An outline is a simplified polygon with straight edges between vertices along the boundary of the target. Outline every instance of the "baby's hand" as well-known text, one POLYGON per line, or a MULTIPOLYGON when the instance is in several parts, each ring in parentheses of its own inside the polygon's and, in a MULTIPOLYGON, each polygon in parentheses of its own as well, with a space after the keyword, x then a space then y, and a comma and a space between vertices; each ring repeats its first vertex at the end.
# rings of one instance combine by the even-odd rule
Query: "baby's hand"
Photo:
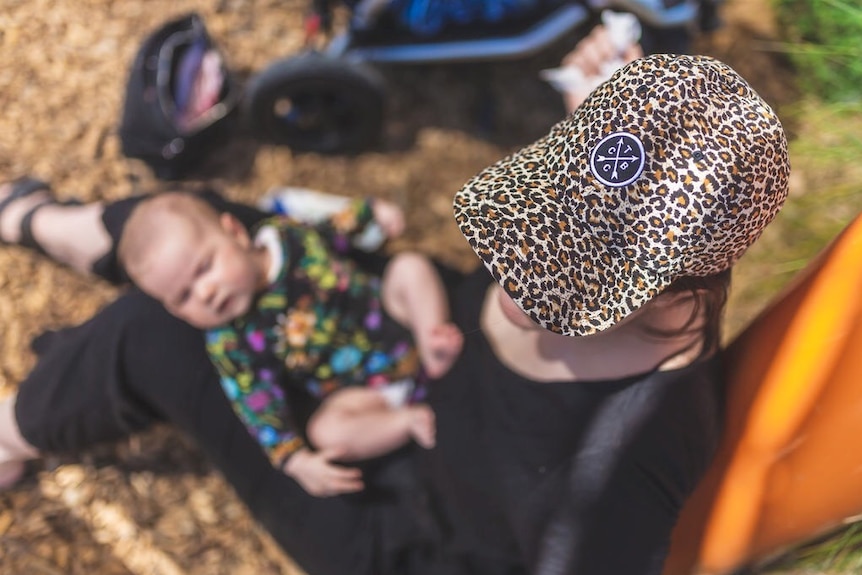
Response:
POLYGON ((361 470, 331 463, 343 455, 335 450, 325 450, 317 452, 313 452, 304 447, 292 455, 285 464, 283 471, 294 479, 310 494, 317 497, 328 497, 341 494, 359 492, 364 488, 361 476, 361 470))
POLYGON ((400 236, 405 231, 405 217, 402 209, 395 204, 387 200, 381 199, 375 199, 372 204, 372 209, 375 220, 383 231, 387 238, 394 238, 400 236))

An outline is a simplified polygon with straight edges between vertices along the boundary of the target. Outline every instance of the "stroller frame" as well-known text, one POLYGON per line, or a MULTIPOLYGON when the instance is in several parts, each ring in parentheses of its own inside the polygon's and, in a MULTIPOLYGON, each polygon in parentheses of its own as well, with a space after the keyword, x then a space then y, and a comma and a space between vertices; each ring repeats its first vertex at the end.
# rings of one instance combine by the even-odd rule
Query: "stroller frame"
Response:
POLYGON ((476 37, 443 34, 439 39, 411 37, 396 33, 391 41, 388 35, 369 40, 368 29, 358 30, 350 26, 343 32, 332 34, 331 0, 315 0, 313 16, 306 23, 307 43, 310 47, 323 31, 330 39, 322 49, 306 49, 303 53, 278 60, 249 80, 241 108, 250 132, 261 141, 288 146, 294 151, 330 154, 358 153, 373 148, 380 138, 385 118, 386 84, 374 64, 393 65, 438 64, 513 60, 536 55, 565 38, 587 33, 582 29, 606 9, 633 13, 646 28, 651 28, 666 36, 683 35, 688 39, 689 30, 714 28, 716 7, 724 0, 561 0, 533 16, 526 25, 476 37))
MULTIPOLYGON (((323 53, 329 57, 343 59, 350 62, 396 63, 401 64, 458 62, 470 62, 524 58, 539 53, 571 33, 590 19, 592 14, 586 5, 580 2, 571 2, 559 5, 538 22, 517 35, 463 40, 448 40, 429 42, 401 42, 386 46, 357 44, 352 29, 342 32, 334 37, 323 53)), ((698 0, 683 0, 674 6, 660 11, 648 8, 635 0, 605 0, 591 3, 597 8, 631 12, 647 25, 663 29, 684 27, 697 20, 699 8, 698 0)))

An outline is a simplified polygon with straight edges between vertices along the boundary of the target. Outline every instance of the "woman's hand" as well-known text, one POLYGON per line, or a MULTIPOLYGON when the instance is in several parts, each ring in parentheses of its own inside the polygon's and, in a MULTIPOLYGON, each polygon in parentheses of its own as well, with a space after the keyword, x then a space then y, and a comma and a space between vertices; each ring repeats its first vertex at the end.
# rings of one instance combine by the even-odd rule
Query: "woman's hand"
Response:
POLYGON ((372 204, 372 210, 375 220, 383 231, 387 238, 391 239, 400 236, 405 231, 405 218, 403 210, 398 206, 392 202, 382 199, 375 199, 372 204))
POLYGON ((579 69, 586 80, 582 87, 565 92, 563 96, 567 111, 572 112, 583 102, 598 82, 606 79, 608 67, 616 61, 619 65, 626 64, 643 56, 642 47, 637 43, 631 44, 620 53, 605 25, 597 25, 571 52, 564 57, 561 63, 562 67, 574 66, 579 69))
POLYGON ((333 449, 314 452, 304 447, 293 454, 284 465, 283 471, 298 482, 309 494, 318 497, 329 497, 342 494, 358 492, 364 488, 361 470, 332 463, 344 454, 333 449))

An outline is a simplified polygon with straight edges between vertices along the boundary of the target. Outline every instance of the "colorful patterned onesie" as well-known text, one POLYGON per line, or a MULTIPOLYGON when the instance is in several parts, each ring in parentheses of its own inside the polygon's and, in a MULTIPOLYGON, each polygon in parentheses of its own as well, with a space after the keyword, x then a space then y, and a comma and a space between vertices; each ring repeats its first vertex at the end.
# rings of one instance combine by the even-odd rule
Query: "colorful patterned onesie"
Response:
MULTIPOLYGON (((380 278, 363 272, 345 255, 350 247, 350 239, 360 234, 373 221, 370 201, 356 200, 349 208, 314 226, 279 217, 263 221, 255 236, 255 243, 268 249, 274 261, 269 288, 258 296, 248 313, 227 325, 207 331, 207 350, 220 375, 222 386, 237 413, 268 454, 274 465, 281 467, 289 456, 304 445, 301 432, 286 400, 286 386, 296 386, 318 399, 342 387, 354 385, 380 387, 406 380, 419 381, 419 364, 415 347, 406 330, 397 330, 399 337, 388 337, 384 324, 394 322, 383 312, 380 295, 380 278)), ((418 400, 423 387, 417 385, 411 400, 418 400)))

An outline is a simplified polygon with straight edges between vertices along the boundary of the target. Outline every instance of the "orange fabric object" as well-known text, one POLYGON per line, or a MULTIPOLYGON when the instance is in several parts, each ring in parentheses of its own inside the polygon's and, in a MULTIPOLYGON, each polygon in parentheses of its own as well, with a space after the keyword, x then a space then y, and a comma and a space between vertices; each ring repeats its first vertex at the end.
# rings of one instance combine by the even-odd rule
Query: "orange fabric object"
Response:
POLYGON ((860 215, 728 348, 728 412, 726 434, 713 465, 684 509, 676 529, 663 575, 720 575, 764 559, 840 525, 846 518, 862 514, 862 451, 855 446, 862 431, 862 219, 860 215))

